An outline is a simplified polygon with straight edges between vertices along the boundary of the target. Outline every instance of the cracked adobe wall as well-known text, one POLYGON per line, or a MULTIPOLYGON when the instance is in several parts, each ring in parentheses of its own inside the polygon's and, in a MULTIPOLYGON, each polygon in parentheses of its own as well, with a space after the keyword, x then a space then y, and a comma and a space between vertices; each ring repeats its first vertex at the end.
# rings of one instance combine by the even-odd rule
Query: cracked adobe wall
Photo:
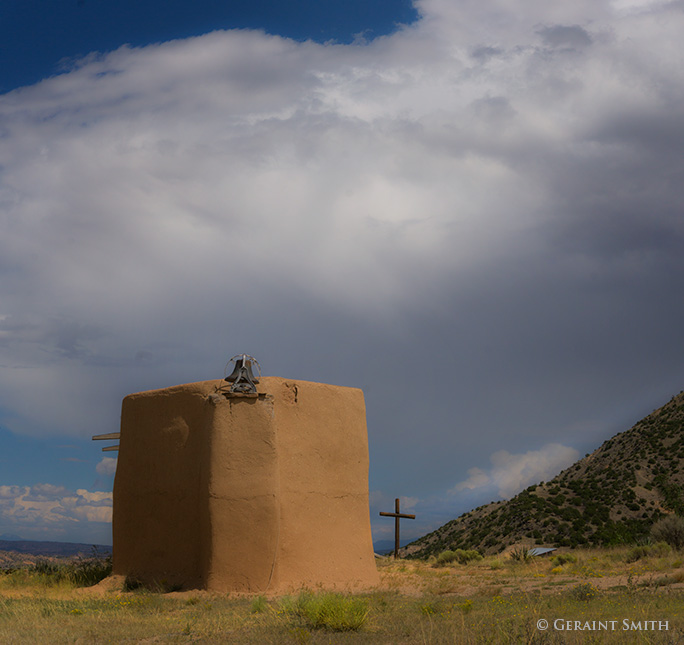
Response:
POLYGON ((215 390, 222 382, 208 381, 131 395, 123 401, 119 459, 114 489, 114 573, 127 575, 149 584, 160 583, 224 591, 285 592, 307 585, 343 589, 376 584, 377 576, 372 546, 368 502, 368 447, 363 393, 357 389, 267 377, 258 384, 259 398, 226 398, 215 390))

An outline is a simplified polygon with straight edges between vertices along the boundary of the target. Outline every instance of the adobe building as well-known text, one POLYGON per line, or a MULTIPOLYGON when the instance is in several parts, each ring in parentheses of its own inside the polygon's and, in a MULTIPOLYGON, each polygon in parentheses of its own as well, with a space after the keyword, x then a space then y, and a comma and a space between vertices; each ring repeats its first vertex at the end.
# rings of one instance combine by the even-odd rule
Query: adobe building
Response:
POLYGON ((270 377, 244 387, 228 386, 222 381, 206 381, 129 395, 123 400, 118 465, 114 483, 113 542, 114 573, 144 584, 186 589, 197 588, 221 592, 284 593, 304 587, 345 590, 373 586, 378 580, 371 538, 368 498, 368 452, 364 397, 360 389, 270 377))

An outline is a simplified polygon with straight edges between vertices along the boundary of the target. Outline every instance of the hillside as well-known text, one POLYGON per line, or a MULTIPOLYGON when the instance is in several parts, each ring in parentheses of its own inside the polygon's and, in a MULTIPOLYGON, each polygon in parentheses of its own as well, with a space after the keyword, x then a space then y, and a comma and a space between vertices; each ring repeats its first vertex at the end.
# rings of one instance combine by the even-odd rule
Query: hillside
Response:
POLYGON ((628 430, 618 434, 550 481, 531 486, 510 500, 488 504, 465 514, 405 547, 402 554, 409 557, 425 557, 449 549, 476 549, 485 554, 497 553, 512 544, 557 546, 604 545, 627 543, 646 537, 651 525, 662 516, 673 512, 684 516, 684 395, 683 391, 628 430))

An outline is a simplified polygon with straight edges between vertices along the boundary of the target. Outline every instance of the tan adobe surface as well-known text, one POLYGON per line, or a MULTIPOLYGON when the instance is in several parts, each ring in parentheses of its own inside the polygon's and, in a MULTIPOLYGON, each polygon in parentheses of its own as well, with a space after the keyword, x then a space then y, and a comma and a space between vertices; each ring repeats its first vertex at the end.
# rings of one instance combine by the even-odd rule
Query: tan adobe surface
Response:
POLYGON ((217 389, 224 381, 207 381, 130 395, 123 400, 119 457, 114 488, 114 573, 148 584, 231 592, 278 593, 305 587, 347 589, 372 586, 378 582, 371 540, 368 500, 368 446, 363 392, 356 389, 265 376, 258 385, 259 398, 228 398, 217 389))

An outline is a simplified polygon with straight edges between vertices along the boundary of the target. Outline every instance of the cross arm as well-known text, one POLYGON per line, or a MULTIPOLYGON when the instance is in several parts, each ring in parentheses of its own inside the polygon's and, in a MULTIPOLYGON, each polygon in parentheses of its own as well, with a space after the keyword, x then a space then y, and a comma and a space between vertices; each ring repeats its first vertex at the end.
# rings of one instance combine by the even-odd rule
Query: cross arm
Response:
POLYGON ((413 514, 412 514, 390 513, 386 512, 379 512, 379 515, 393 517, 410 519, 414 519, 417 517, 413 514))

